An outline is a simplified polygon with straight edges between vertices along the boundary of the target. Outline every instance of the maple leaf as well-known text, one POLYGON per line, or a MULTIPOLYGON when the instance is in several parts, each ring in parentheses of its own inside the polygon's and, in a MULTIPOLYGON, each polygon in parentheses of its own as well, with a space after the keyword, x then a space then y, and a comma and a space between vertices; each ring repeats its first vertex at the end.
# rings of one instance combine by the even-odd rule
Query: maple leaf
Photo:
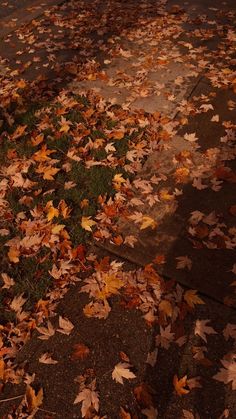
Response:
POLYGON ((128 379, 132 379, 136 377, 134 373, 129 370, 131 369, 128 369, 132 366, 128 363, 124 363, 120 362, 115 367, 112 373, 112 379, 121 384, 124 384, 123 379, 123 378, 128 379))
POLYGON ((49 156, 53 153, 57 151, 55 150, 51 150, 46 148, 48 147, 44 144, 40 150, 34 153, 33 158, 35 161, 39 162, 43 162, 47 161, 51 159, 49 156))
POLYGON ((114 188, 118 190, 120 189, 122 184, 126 182, 126 179, 124 179, 123 175, 119 173, 114 176, 112 181, 113 183, 114 188))
POLYGON ((23 298, 23 294, 20 295, 15 297, 14 298, 11 303, 10 306, 10 308, 16 312, 17 312, 21 311, 22 307, 26 301, 27 299, 28 298, 23 298))
POLYGON ((43 179, 48 180, 54 180, 54 176, 60 171, 60 169, 53 167, 40 165, 35 171, 37 172, 35 173, 43 173, 43 179))
POLYGON ((171 304, 170 301, 164 299, 164 300, 161 301, 158 307, 160 311, 162 311, 166 316, 171 317, 172 317, 173 309, 171 304))
POLYGON ((232 382, 232 390, 236 390, 236 362, 233 360, 228 361, 226 360, 221 360, 221 362, 224 368, 221 368, 219 372, 215 375, 213 377, 215 380, 223 382, 225 384, 232 382))
POLYGON ((48 201, 47 206, 46 204, 47 216, 48 221, 51 221, 54 217, 58 217, 59 215, 59 210, 55 208, 54 209, 53 202, 54 201, 48 201))
POLYGON ((199 318, 196 322, 194 333, 195 335, 199 335, 206 343, 207 341, 206 335, 209 334, 217 334, 217 332, 211 327, 206 325, 211 321, 209 320, 199 320, 199 318))
POLYGON ((173 383, 176 393, 180 396, 187 394, 191 391, 190 390, 186 388, 187 384, 187 375, 179 379, 178 379, 177 375, 174 375, 173 379, 173 383))
POLYGON ((195 308, 193 307, 197 304, 205 304, 205 302, 196 294, 197 292, 197 290, 187 290, 184 294, 184 299, 190 307, 195 308))
POLYGON ((157 222, 152 218, 148 216, 143 216, 142 219, 142 223, 140 227, 140 230, 147 229, 145 228, 152 227, 150 228, 155 229, 157 226, 157 222))
POLYGON ((146 416, 147 419, 157 419, 158 417, 158 413, 157 409, 152 406, 142 410, 141 413, 145 416, 146 416))
POLYGON ((179 269, 183 269, 187 268, 190 271, 192 267, 192 263, 191 259, 187 256, 180 256, 175 258, 178 260, 176 268, 179 269))
POLYGON ((90 351, 90 350, 87 346, 82 343, 79 343, 74 345, 74 351, 71 357, 73 360, 78 359, 85 359, 88 355, 90 351))
POLYGON ((52 359, 51 355, 49 353, 46 353, 42 354, 39 358, 39 362, 42 363, 50 365, 56 364, 59 362, 56 360, 52 359))
POLYGON ((56 330, 59 332, 63 334, 69 335, 73 329, 74 327, 74 325, 66 318, 61 317, 63 316, 59 316, 59 325, 60 327, 56 330))
POLYGON ((187 384, 190 390, 194 389, 195 388, 201 388, 202 386, 200 382, 201 377, 199 376, 197 376, 187 380, 187 384))
POLYGON ((74 405, 75 404, 82 402, 81 413, 82 413, 82 417, 85 417, 87 413, 91 408, 95 410, 97 413, 99 410, 99 399, 98 392, 95 391, 90 389, 91 388, 84 388, 76 397, 74 401, 74 405))
POLYGON ((228 323, 224 329, 223 332, 224 337, 227 342, 230 337, 236 340, 236 324, 232 324, 228 323))
POLYGON ((92 231, 92 226, 96 225, 96 222, 95 221, 91 219, 91 216, 87 217, 83 216, 81 220, 81 225, 84 230, 88 231, 92 231))
POLYGON ((26 133, 25 132, 25 131, 27 127, 27 125, 19 125, 14 132, 11 137, 12 140, 15 140, 19 138, 26 133))
POLYGON ((132 419, 130 413, 126 411, 121 407, 120 409, 119 416, 120 414, 120 419, 132 419))
POLYGON ((196 137, 196 133, 191 133, 189 134, 187 133, 184 135, 184 139, 190 142, 195 142, 199 139, 196 137))
POLYGON ((29 385, 28 384, 26 391, 25 397, 28 410, 29 413, 35 412, 43 402, 43 390, 42 388, 38 391, 37 395, 34 389, 29 385))
POLYGON ((4 273, 1 274, 2 278, 2 281, 3 279, 4 285, 3 284, 2 289, 8 289, 15 284, 15 282, 8 274, 4 273))
POLYGON ((134 394, 136 399, 138 403, 141 407, 148 407, 152 405, 153 405, 153 398, 152 396, 154 393, 153 389, 146 383, 144 382, 134 388, 134 394))
POLYGON ((43 335, 38 336, 38 339, 45 340, 47 340, 55 334, 55 330, 52 325, 50 321, 47 322, 47 327, 36 327, 36 329, 43 335))
POLYGON ((164 329, 161 325, 160 328, 160 335, 157 335, 156 338, 156 343, 159 347, 159 345, 164 348, 167 349, 169 348, 171 342, 173 342, 174 338, 174 333, 171 332, 171 326, 170 324, 165 328, 164 329))
POLYGON ((59 131, 63 133, 67 133, 70 129, 70 127, 72 124, 73 123, 62 116, 61 119, 60 125, 61 127, 59 131))
POLYGON ((146 363, 147 363, 153 367, 155 366, 157 361, 158 349, 156 348, 151 352, 149 352, 147 356, 146 363))
POLYGON ((19 262, 20 250, 13 247, 11 247, 8 252, 8 257, 10 261, 14 263, 18 263, 19 262))

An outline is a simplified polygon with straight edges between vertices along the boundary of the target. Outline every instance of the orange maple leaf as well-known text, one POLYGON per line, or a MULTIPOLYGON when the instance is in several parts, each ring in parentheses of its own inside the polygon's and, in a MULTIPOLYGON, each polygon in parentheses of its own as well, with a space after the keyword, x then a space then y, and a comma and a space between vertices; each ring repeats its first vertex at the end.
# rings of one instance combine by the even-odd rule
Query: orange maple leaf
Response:
POLYGON ((187 375, 183 376, 182 378, 178 379, 177 375, 174 375, 173 379, 173 383, 176 393, 180 396, 187 394, 191 391, 185 387, 188 385, 187 380, 187 375))

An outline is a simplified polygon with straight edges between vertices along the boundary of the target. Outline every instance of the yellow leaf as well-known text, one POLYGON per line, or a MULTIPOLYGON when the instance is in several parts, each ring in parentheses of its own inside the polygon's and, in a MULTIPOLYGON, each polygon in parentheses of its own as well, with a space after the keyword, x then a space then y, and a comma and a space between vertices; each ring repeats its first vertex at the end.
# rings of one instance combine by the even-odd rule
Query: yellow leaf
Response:
POLYGON ((10 261, 14 263, 18 263, 19 262, 19 258, 20 252, 18 249, 14 248, 10 248, 8 253, 8 257, 10 261))
POLYGON ((174 199, 174 196, 169 193, 167 189, 162 189, 161 191, 160 189, 159 195, 161 200, 168 201, 170 201, 174 199))
POLYGON ((48 221, 51 221, 54 217, 58 217, 59 216, 59 212, 58 209, 57 209, 52 206, 51 206, 48 211, 47 216, 48 221))
POLYGON ((53 234, 57 234, 66 226, 62 224, 57 224, 59 225, 55 225, 52 229, 53 230, 51 230, 53 234))
POLYGON ((153 229, 157 227, 157 222, 152 218, 148 216, 143 216, 142 221, 142 223, 140 227, 140 230, 147 229, 145 228, 151 227, 153 229))
POLYGON ((197 292, 197 290, 187 290, 184 295, 184 299, 190 307, 194 308, 194 305, 199 304, 205 304, 203 300, 196 294, 197 292))
POLYGON ((169 316, 170 318, 172 315, 173 311, 171 303, 167 300, 162 300, 160 304, 159 305, 159 310, 165 313, 165 315, 169 316))
POLYGON ((187 385, 187 375, 179 379, 178 378, 176 374, 173 379, 173 383, 176 393, 180 396, 187 394, 191 391, 185 388, 187 385))
POLYGON ((86 230, 87 231, 92 231, 92 226, 96 225, 96 222, 91 219, 91 216, 87 217, 82 217, 81 224, 82 228, 86 230))
POLYGON ((120 189, 120 188, 123 182, 124 183, 127 181, 123 178, 122 174, 118 173, 120 174, 116 174, 113 178, 113 185, 115 189, 120 189))
POLYGON ((60 170, 60 169, 53 167, 45 167, 44 170, 43 179, 48 180, 54 180, 55 173, 56 175, 60 170))
POLYGON ((33 411, 39 407, 42 404, 43 400, 43 390, 41 387, 36 396, 35 390, 29 385, 28 387, 27 385, 26 393, 25 398, 26 396, 26 401, 29 413, 33 411))

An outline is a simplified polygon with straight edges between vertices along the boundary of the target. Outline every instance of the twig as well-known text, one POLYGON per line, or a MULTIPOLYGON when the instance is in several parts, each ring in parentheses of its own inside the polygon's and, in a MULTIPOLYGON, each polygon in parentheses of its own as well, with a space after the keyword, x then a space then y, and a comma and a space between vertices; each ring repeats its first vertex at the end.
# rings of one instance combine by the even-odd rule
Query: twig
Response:
POLYGON ((0 400, 0 404, 1 403, 13 400, 18 399, 24 396, 24 394, 10 398, 0 400))
POLYGON ((40 408, 38 408, 38 410, 48 413, 56 415, 58 413, 54 412, 40 408))

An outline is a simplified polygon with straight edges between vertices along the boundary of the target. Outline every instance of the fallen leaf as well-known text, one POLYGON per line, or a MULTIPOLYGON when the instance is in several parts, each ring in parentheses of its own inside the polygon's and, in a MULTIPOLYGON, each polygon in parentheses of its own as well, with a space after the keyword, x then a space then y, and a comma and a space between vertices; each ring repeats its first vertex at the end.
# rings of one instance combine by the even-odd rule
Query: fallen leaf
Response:
POLYGON ((122 406, 120 409, 119 415, 120 417, 120 419, 132 419, 130 413, 124 410, 122 406))
POLYGON ((77 395, 74 401, 74 404, 78 404, 78 403, 82 402, 81 413, 82 413, 82 417, 85 417, 90 409, 94 409, 97 413, 99 410, 99 399, 98 392, 94 391, 89 388, 85 388, 77 395))
POLYGON ((51 355, 49 353, 46 353, 42 354, 39 358, 39 362, 41 363, 50 365, 51 364, 56 364, 59 362, 56 360, 52 359, 51 355))
POLYGON ((81 220, 81 225, 84 230, 89 231, 91 232, 92 230, 92 226, 96 225, 96 222, 95 221, 91 219, 91 216, 87 217, 85 217, 83 216, 81 220))
POLYGON ((82 343, 79 343, 74 345, 74 351, 71 357, 73 360, 80 359, 85 359, 89 354, 90 350, 87 346, 82 343))
POLYGON ((142 383, 140 384, 134 388, 134 394, 136 399, 138 403, 142 408, 149 407, 153 405, 153 398, 152 396, 154 392, 153 391, 151 387, 146 383, 142 383))
POLYGON ((141 413, 145 416, 146 416, 147 419, 157 419, 158 417, 158 413, 157 409, 156 409, 152 406, 142 410, 141 413))
POLYGON ((121 384, 124 384, 123 379, 123 378, 128 379, 132 379, 136 377, 134 373, 129 370, 131 369, 128 369, 132 366, 128 363, 124 363, 120 362, 115 367, 112 373, 112 379, 121 384))
POLYGON ((74 326, 71 321, 66 318, 64 318, 61 316, 59 316, 59 329, 58 327, 57 331, 63 334, 69 335, 73 329, 74 327, 74 326))
POLYGON ((196 323, 194 333, 195 335, 199 335, 206 343, 207 341, 206 335, 209 334, 217 334, 217 333, 212 327, 207 325, 210 321, 210 320, 206 319, 208 320, 197 320, 196 323))
POLYGON ((232 390, 236 390, 236 362, 233 360, 229 361, 225 360, 221 360, 221 362, 224 368, 221 368, 219 372, 215 375, 213 377, 215 380, 223 382, 225 384, 227 384, 231 382, 232 388, 232 390))
POLYGON ((195 308, 193 307, 197 304, 205 304, 205 303, 197 294, 197 290, 187 290, 184 294, 184 299, 191 308, 195 308))
POLYGON ((180 396, 187 394, 191 391, 190 390, 186 388, 187 384, 187 375, 186 375, 181 378, 179 380, 176 374, 173 379, 173 383, 176 393, 180 396))
POLYGON ((42 404, 43 400, 43 391, 42 387, 38 392, 37 395, 34 389, 29 385, 28 384, 26 391, 26 395, 25 395, 28 412, 31 413, 36 409, 38 409, 41 404, 42 404))
POLYGON ((157 226, 157 222, 152 218, 148 216, 143 216, 142 218, 142 222, 140 228, 140 230, 143 230, 149 227, 151 227, 151 229, 155 229, 157 226))
POLYGON ((179 269, 183 269, 187 268, 190 271, 192 268, 192 263, 191 259, 187 256, 180 256, 175 258, 178 260, 176 268, 179 269))

